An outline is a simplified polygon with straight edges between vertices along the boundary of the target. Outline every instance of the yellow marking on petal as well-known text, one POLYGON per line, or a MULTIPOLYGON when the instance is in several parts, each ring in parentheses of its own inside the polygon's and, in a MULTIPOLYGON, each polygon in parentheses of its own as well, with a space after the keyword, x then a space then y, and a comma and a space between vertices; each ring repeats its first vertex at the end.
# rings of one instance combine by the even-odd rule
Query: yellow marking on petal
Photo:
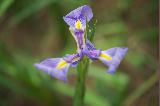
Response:
POLYGON ((67 65, 67 62, 63 60, 61 60, 58 64, 56 68, 60 69, 66 65, 67 65))
POLYGON ((112 60, 112 59, 109 55, 102 53, 101 52, 100 57, 104 58, 108 60, 112 60))
POLYGON ((80 20, 78 19, 76 23, 75 22, 75 26, 77 29, 81 29, 82 25, 80 20))

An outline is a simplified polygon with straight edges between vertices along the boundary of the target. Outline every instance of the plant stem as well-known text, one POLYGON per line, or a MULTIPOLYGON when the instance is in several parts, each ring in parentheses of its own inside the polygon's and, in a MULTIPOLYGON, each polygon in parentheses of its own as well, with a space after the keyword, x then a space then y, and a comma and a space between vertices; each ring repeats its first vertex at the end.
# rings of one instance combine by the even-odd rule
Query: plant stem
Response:
MULTIPOLYGON (((73 100, 73 106, 83 106, 85 94, 85 78, 88 71, 89 65, 89 59, 88 57, 84 57, 81 62, 80 61, 77 67, 77 72, 78 72, 77 76, 77 80, 75 92, 73 100)), ((85 38, 91 41, 92 43, 94 36, 95 28, 97 21, 93 21, 95 22, 90 23, 90 26, 87 22, 86 27, 86 29, 85 38)))
POLYGON ((73 105, 74 106, 83 106, 83 103, 85 95, 85 78, 88 71, 89 61, 90 60, 86 57, 84 57, 84 59, 78 64, 77 71, 78 71, 77 78, 76 88, 74 96, 73 105))

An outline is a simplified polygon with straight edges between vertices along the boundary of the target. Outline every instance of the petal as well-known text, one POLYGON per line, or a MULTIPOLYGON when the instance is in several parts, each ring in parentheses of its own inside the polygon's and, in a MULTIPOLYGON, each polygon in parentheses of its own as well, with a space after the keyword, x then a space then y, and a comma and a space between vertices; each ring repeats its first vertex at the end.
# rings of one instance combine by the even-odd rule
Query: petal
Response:
POLYGON ((100 60, 106 65, 109 67, 108 72, 108 73, 112 73, 111 74, 115 72, 120 63, 121 62, 125 55, 128 50, 128 48, 124 48, 117 47, 113 48, 112 48, 105 51, 102 51, 99 57, 99 61, 100 60))
POLYGON ((76 20, 78 20, 73 18, 67 17, 63 17, 64 21, 72 28, 76 27, 75 26, 76 20))
POLYGON ((82 9, 82 13, 81 11, 83 17, 84 16, 87 20, 88 23, 92 18, 93 16, 92 10, 89 6, 85 5, 84 5, 82 9))
POLYGON ((87 39, 86 46, 88 50, 96 50, 95 46, 87 39))
POLYGON ((70 29, 71 33, 73 36, 76 42, 77 46, 77 51, 79 52, 83 47, 84 49, 85 43, 85 35, 84 37, 85 32, 83 30, 79 30, 75 29, 75 30, 70 29))
POLYGON ((38 69, 43 71, 60 80, 67 81, 67 75, 68 69, 70 65, 70 63, 68 63, 61 58, 50 58, 48 59, 47 59, 43 61, 40 63, 35 64, 35 67, 38 68, 38 69))
POLYGON ((85 44, 84 31, 80 30, 75 30, 75 39, 78 45, 78 48, 81 49, 82 49, 85 44))
POLYGON ((86 21, 90 21, 93 16, 93 15, 92 11, 90 7, 86 5, 79 7, 76 9, 70 12, 70 13, 63 17, 64 21, 71 27, 74 28, 75 26, 76 21, 79 19, 82 23, 83 26, 86 26, 86 21))
POLYGON ((94 60, 98 59, 99 55, 100 55, 101 51, 96 49, 92 43, 87 39, 86 45, 84 49, 83 50, 83 54, 84 54, 90 58, 90 59, 94 60))
POLYGON ((89 6, 85 5, 86 6, 83 6, 80 17, 78 18, 81 20, 83 28, 84 27, 86 26, 86 22, 88 22, 92 19, 93 15, 92 10, 89 6))
POLYGON ((82 8, 83 7, 80 7, 72 11, 65 16, 63 18, 66 23, 71 27, 75 27, 75 23, 79 18, 81 14, 82 8))
POLYGON ((64 57, 63 59, 68 62, 72 64, 71 65, 72 67, 76 67, 80 60, 83 58, 81 54, 80 56, 80 53, 76 53, 78 54, 69 55, 69 54, 64 57))
POLYGON ((94 60, 98 59, 100 54, 101 54, 101 51, 99 50, 91 50, 85 49, 84 48, 83 53, 91 59, 94 60))

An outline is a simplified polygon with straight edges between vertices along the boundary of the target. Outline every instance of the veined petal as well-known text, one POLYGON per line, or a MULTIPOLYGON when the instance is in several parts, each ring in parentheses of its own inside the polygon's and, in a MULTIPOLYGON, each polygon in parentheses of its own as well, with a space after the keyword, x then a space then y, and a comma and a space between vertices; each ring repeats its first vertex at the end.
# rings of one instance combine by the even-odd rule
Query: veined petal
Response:
POLYGON ((75 30, 70 29, 71 33, 75 40, 77 45, 77 52, 78 52, 82 49, 84 48, 85 44, 85 35, 84 37, 85 32, 83 30, 79 30, 75 29, 75 30))
POLYGON ((86 20, 87 22, 90 21, 93 16, 92 10, 89 6, 85 5, 80 7, 79 7, 76 9, 70 12, 70 13, 63 17, 64 21, 72 28, 76 28, 76 25, 81 26, 84 28, 86 25, 86 20), (78 22, 77 24, 75 23, 78 22))
POLYGON ((87 49, 90 50, 96 50, 95 46, 87 39, 86 44, 87 49))
POLYGON ((80 53, 76 53, 78 54, 73 54, 71 55, 67 54, 63 59, 69 63, 71 63, 72 68, 73 67, 76 67, 80 60, 83 58, 81 54, 80 56, 80 53))
POLYGON ((43 71, 60 80, 67 81, 67 75, 68 69, 70 65, 70 63, 66 62, 64 59, 60 58, 51 58, 47 59, 43 61, 40 63, 35 64, 35 67, 38 68, 38 69, 43 71))
POLYGON ((84 15, 85 19, 87 19, 87 23, 88 22, 92 19, 93 15, 92 10, 89 6, 85 5, 83 7, 82 5, 82 9, 81 13, 83 17, 84 15))
POLYGON ((112 48, 105 51, 102 51, 99 57, 99 61, 100 60, 106 65, 109 67, 108 72, 108 73, 112 73, 111 74, 115 72, 120 63, 121 62, 125 55, 128 50, 128 48, 124 48, 117 47, 113 48, 112 48))
POLYGON ((83 54, 87 56, 91 59, 94 60, 98 59, 101 53, 101 51, 99 50, 89 50, 85 48, 83 51, 83 54))
POLYGON ((90 59, 94 60, 98 59, 98 58, 101 53, 101 51, 96 49, 92 43, 87 39, 86 45, 84 49, 83 50, 83 54, 84 54, 90 58, 90 59))

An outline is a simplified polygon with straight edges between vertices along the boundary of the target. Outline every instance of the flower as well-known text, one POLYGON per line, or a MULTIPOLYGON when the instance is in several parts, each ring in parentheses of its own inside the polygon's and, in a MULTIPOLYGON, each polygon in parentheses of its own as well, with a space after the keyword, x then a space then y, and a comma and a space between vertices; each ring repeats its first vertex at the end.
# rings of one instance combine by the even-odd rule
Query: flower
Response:
POLYGON ((107 72, 111 74, 113 74, 116 70, 120 63, 123 59, 128 50, 128 48, 118 47, 111 48, 107 50, 103 51, 95 48, 95 47, 85 36, 86 26, 87 22, 88 22, 92 19, 93 15, 92 11, 90 7, 86 5, 84 5, 72 11, 64 17, 63 18, 65 22, 69 25, 71 34, 72 34, 76 42, 77 46, 77 53, 72 55, 68 54, 65 56, 61 58, 50 58, 45 60, 40 63, 36 63, 35 66, 38 69, 43 71, 60 80, 67 81, 67 73, 70 66, 72 67, 76 67, 77 65, 83 58, 85 56, 89 57, 92 60, 98 60, 102 61, 105 65, 109 67, 108 71, 107 72))
POLYGON ((64 21, 69 25, 71 29, 76 29, 81 30, 79 29, 84 30, 86 26, 86 22, 88 22, 92 19, 93 15, 92 10, 89 6, 85 5, 83 6, 82 6, 70 12, 70 13, 63 17, 64 21))

